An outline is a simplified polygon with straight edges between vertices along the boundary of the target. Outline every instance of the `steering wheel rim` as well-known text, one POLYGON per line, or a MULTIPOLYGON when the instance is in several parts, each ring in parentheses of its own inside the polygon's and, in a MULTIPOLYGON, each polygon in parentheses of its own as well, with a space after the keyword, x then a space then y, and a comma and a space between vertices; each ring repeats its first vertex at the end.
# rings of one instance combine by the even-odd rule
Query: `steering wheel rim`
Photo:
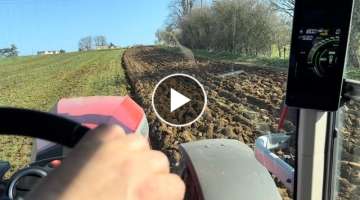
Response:
POLYGON ((0 130, 0 135, 13 135, 24 136, 42 139, 46 140, 62 145, 66 146, 71 148, 75 146, 81 139, 90 129, 76 122, 66 118, 56 115, 39 111, 24 109, 16 108, 2 107, 0 110, 1 121, 0 130))

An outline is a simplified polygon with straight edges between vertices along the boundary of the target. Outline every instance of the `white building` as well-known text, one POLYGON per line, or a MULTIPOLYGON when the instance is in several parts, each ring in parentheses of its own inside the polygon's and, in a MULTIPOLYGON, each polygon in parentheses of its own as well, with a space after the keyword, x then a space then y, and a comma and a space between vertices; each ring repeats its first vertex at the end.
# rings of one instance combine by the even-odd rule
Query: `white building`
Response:
POLYGON ((114 49, 119 48, 117 46, 111 43, 110 44, 110 45, 96 46, 96 50, 103 50, 110 49, 114 49))
POLYGON ((57 51, 39 51, 38 50, 37 55, 51 55, 60 54, 60 51, 56 50, 57 51))

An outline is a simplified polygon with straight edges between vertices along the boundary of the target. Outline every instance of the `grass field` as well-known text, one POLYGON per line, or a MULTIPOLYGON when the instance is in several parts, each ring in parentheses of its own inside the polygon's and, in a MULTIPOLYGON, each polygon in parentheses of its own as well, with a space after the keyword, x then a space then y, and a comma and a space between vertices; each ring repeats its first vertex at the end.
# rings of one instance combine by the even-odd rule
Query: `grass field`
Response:
MULTIPOLYGON (((59 99, 66 97, 72 97, 102 95, 127 95, 127 85, 124 72, 121 66, 121 56, 124 50, 103 50, 99 51, 80 52, 55 55, 21 57, 0 59, 0 72, 1 76, 0 83, 0 106, 6 106, 26 108, 44 111, 48 111, 59 99)), ((11 162, 12 166, 12 171, 26 164, 29 160, 31 145, 31 140, 26 138, 18 137, 0 136, 0 160, 6 160, 11 162)))

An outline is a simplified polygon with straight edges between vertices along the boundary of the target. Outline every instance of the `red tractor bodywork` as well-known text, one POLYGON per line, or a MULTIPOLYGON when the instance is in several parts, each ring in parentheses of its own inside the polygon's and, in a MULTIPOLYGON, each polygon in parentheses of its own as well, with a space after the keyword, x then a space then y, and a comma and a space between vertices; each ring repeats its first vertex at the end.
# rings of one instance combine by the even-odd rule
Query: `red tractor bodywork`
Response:
MULTIPOLYGON (((68 118, 92 129, 102 124, 116 124, 120 126, 129 134, 140 134, 148 138, 148 123, 143 109, 134 101, 128 96, 123 97, 115 96, 95 96, 93 97, 85 97, 66 99, 62 99, 55 105, 51 111, 53 113, 68 118)), ((36 152, 42 151, 55 145, 54 144, 43 140, 37 139, 36 144, 36 152)))

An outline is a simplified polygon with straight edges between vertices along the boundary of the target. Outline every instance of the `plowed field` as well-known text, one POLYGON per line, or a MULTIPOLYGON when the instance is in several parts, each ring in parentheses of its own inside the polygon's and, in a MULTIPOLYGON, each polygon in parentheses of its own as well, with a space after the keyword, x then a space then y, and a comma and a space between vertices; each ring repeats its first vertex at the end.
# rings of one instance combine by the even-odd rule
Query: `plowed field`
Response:
MULTIPOLYGON (((123 65, 126 69, 129 81, 135 96, 145 109, 150 125, 151 140, 153 147, 166 153, 170 159, 173 169, 179 164, 180 156, 178 148, 179 144, 196 140, 220 138, 237 139, 252 147, 257 137, 267 132, 276 132, 281 103, 284 97, 284 88, 286 81, 286 71, 229 63, 219 62, 204 60, 196 60, 190 59, 175 51, 158 47, 138 47, 129 49, 123 54, 123 65), (151 107, 151 97, 156 83, 166 76, 175 73, 183 73, 191 75, 198 79, 203 84, 208 96, 208 105, 204 114, 200 120, 189 127, 181 128, 177 128, 171 127, 159 121, 156 116, 151 107)), ((294 127, 291 123, 287 123, 284 131, 292 131, 294 127)))

